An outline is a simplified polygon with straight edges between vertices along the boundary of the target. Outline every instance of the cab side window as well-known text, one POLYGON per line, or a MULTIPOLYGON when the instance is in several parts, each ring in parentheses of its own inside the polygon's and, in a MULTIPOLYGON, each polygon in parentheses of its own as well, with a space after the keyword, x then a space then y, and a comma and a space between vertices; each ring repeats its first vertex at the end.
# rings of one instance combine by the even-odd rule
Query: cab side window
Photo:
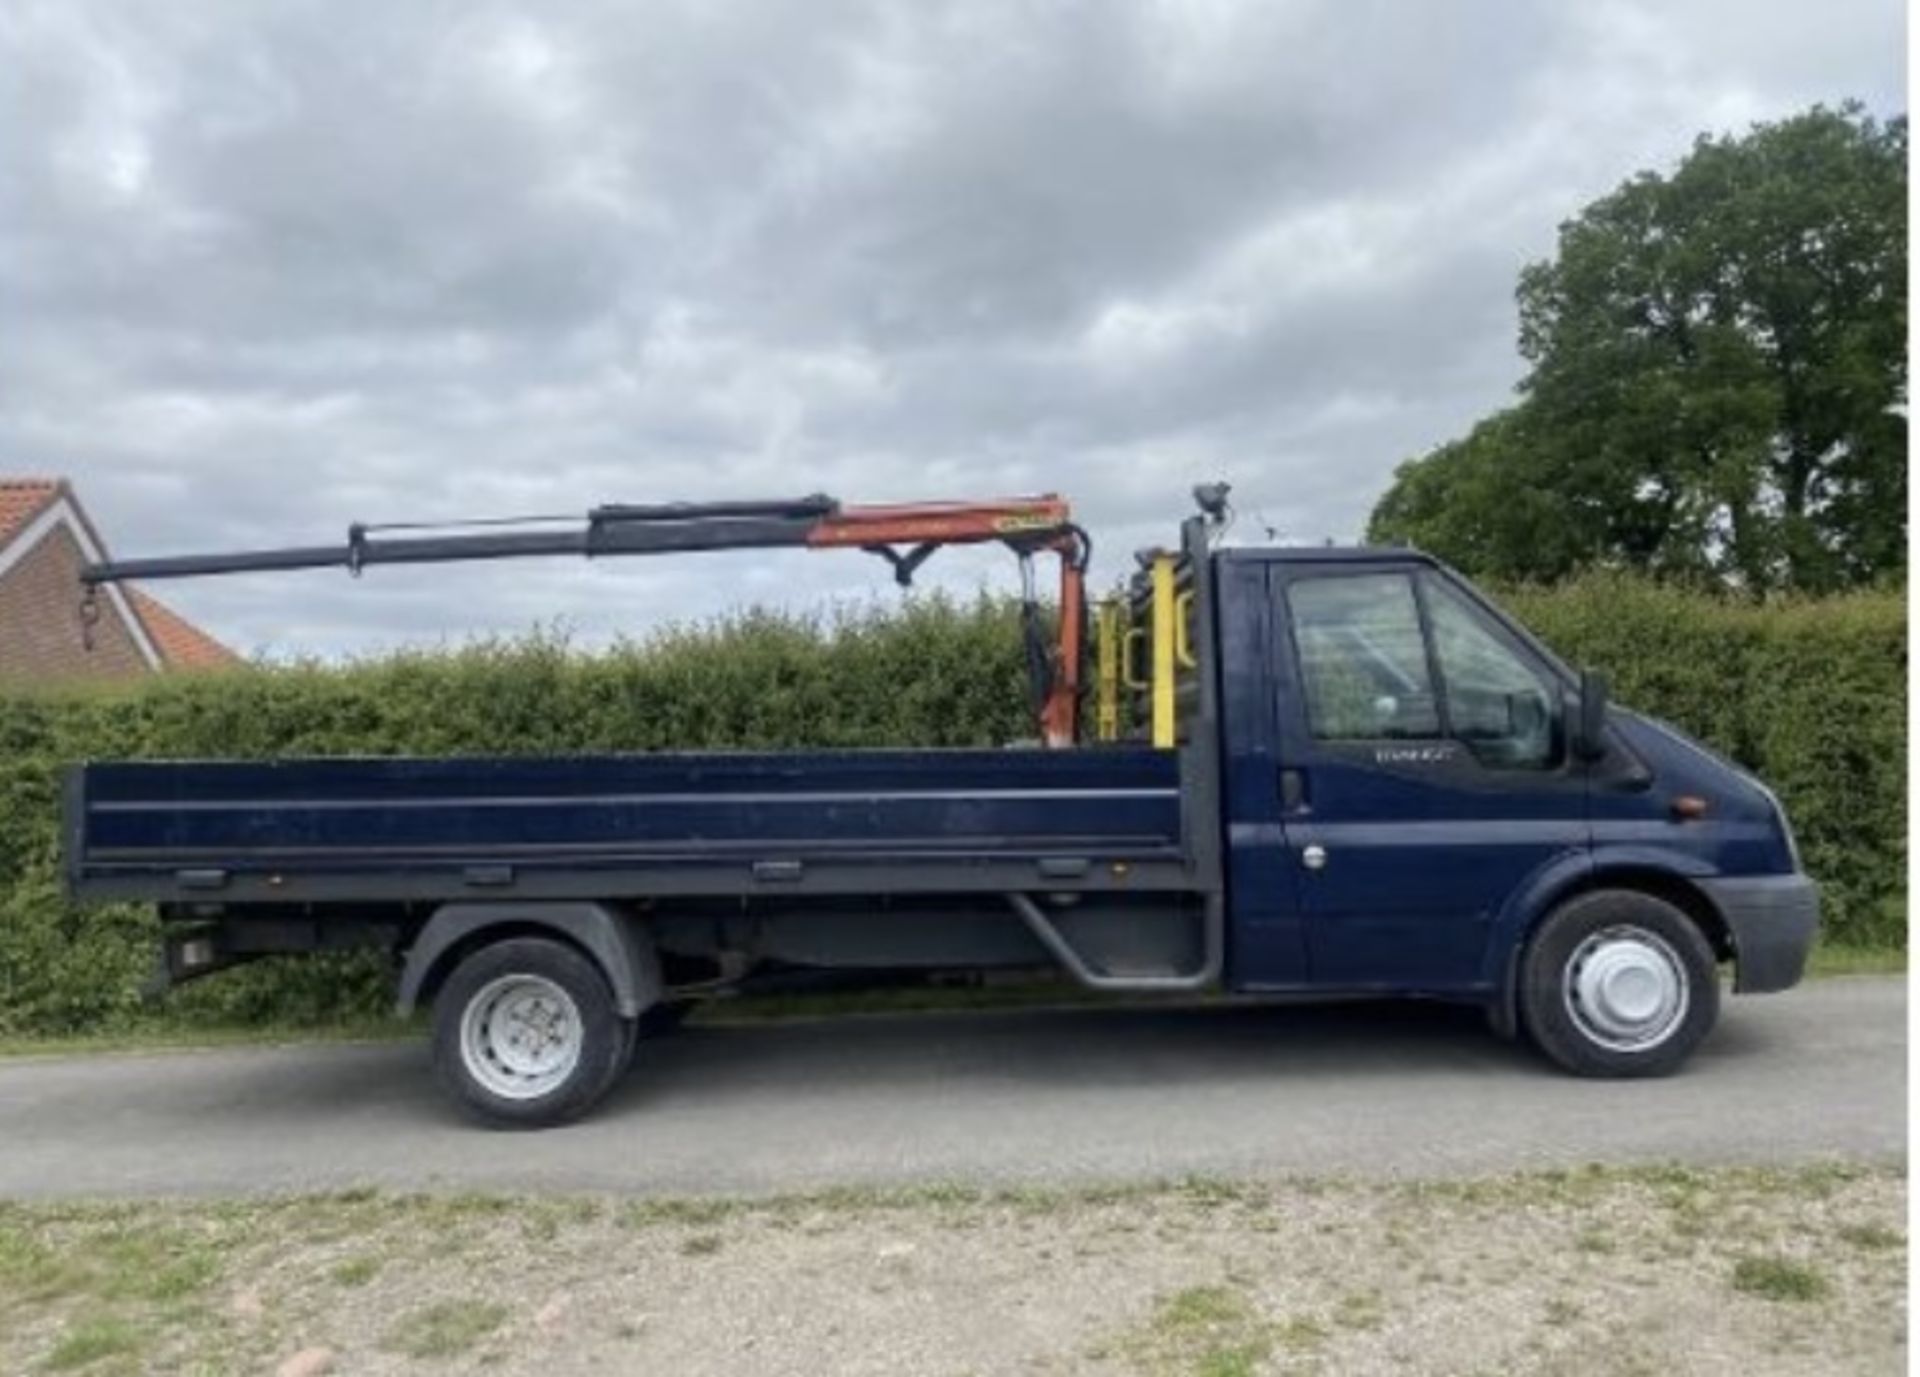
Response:
POLYGON ((1461 741, 1483 765, 1508 769, 1549 769, 1560 763, 1559 684, 1535 665, 1487 615, 1440 578, 1428 578, 1424 586, 1435 655, 1441 673, 1449 735, 1461 741))
POLYGON ((1331 741, 1436 738, 1443 735, 1411 576, 1395 573, 1296 579, 1289 585, 1287 597, 1303 677, 1310 728, 1316 738, 1331 741))

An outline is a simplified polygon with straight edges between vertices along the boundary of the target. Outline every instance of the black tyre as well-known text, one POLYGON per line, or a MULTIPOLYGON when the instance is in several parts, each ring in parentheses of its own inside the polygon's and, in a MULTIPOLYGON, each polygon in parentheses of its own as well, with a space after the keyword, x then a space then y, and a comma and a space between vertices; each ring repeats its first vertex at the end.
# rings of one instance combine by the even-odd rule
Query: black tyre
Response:
POLYGON ((1577 896, 1550 913, 1535 932, 1521 963, 1519 1005, 1524 1028, 1546 1055, 1568 1071, 1588 1077, 1652 1077, 1672 1073, 1684 1063, 1717 1021, 1720 989, 1714 954, 1697 925, 1679 908, 1653 896, 1628 890, 1603 890, 1577 896))
POLYGON ((638 1021, 639 1034, 642 1039, 663 1037, 678 1030, 695 1008, 695 1002, 691 1000, 663 1000, 650 1006, 642 1012, 638 1021))
POLYGON ((631 1067, 640 1035, 640 1019, 619 1019, 621 1041, 619 1051, 609 1064, 606 1083, 601 1092, 603 1096, 617 1086, 631 1067))
POLYGON ((621 1019, 623 1042, 618 1056, 609 1069, 606 1091, 611 1091, 631 1068, 638 1045, 643 1041, 658 1039, 676 1031, 693 1009, 693 1001, 661 1001, 650 1006, 636 1019, 621 1019))
POLYGON ((487 1124, 504 1127, 544 1127, 576 1118, 597 1102, 623 1070, 631 1047, 631 1026, 619 1019, 608 984, 594 963, 571 946, 546 938, 512 938, 481 948, 459 963, 439 992, 433 1011, 435 1071, 440 1081, 464 1109, 487 1124))

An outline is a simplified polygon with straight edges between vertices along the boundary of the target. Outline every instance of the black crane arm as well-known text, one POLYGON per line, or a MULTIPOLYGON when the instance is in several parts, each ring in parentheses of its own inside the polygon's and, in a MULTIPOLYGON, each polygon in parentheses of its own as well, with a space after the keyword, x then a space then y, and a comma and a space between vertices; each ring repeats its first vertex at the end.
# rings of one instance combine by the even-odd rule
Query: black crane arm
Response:
POLYGON ((568 518, 540 517, 443 525, 404 524, 351 526, 344 544, 106 561, 85 566, 79 576, 85 586, 130 579, 157 579, 340 566, 354 572, 377 564, 419 564, 563 555, 591 557, 806 545, 822 521, 840 510, 836 500, 819 495, 789 501, 594 507, 583 524, 568 530, 557 523, 568 518), (439 534, 393 535, 409 531, 439 534))

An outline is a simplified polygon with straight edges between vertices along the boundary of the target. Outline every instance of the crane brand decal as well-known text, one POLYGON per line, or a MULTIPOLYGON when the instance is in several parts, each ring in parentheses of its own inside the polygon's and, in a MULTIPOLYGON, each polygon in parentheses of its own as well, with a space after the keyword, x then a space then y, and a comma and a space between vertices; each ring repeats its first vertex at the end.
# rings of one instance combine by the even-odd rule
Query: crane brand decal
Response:
POLYGON ((998 517, 993 521, 994 530, 1004 532, 1050 528, 1055 523, 1052 518, 1044 513, 1021 513, 998 517))
POLYGON ((1431 745, 1379 747, 1374 752, 1374 760, 1380 764, 1444 764, 1456 759, 1458 747, 1452 743, 1431 745))

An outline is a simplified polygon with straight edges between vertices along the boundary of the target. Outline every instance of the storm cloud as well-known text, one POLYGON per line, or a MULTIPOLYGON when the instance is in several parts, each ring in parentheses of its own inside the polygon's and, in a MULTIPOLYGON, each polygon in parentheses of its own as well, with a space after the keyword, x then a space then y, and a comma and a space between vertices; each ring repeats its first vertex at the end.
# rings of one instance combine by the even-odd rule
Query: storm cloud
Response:
MULTIPOLYGON (((1513 3, 1048 3, 547 3, 540 5, 13 1, 0 25, 0 472, 65 474, 121 555, 335 540, 349 522, 581 511, 599 502, 835 493, 850 502, 1065 491, 1096 538, 1102 581, 1138 546, 1167 538, 1196 479, 1231 479, 1246 535, 1353 539, 1394 466, 1504 403, 1518 377, 1511 288, 1521 265, 1550 251, 1556 224, 1639 168, 1671 164, 1695 136, 1854 97, 1883 115, 1904 109, 1904 16, 1898 0, 1513 3)), ((590 639, 753 601, 792 607, 896 595, 878 560, 790 552, 640 561, 282 576, 169 585, 164 596, 238 648, 337 654, 564 620, 590 639)), ((922 581, 962 589, 1011 579, 1002 554, 943 554, 922 581)))

